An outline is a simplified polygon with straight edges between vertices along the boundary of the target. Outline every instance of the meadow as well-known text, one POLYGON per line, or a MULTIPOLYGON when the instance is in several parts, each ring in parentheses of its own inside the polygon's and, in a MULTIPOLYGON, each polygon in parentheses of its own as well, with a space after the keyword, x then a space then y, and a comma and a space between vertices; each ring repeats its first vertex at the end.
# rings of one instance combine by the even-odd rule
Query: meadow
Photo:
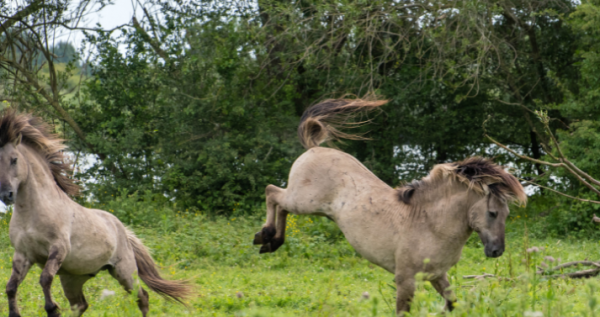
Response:
MULTIPOLYGON (((186 307, 165 300, 150 292, 150 316, 395 316, 395 288, 392 275, 362 259, 345 240, 333 222, 324 218, 290 216, 288 222, 288 237, 284 246, 274 254, 258 255, 258 247, 252 245, 252 238, 263 222, 263 216, 208 217, 199 212, 180 210, 172 205, 153 206, 151 202, 132 203, 126 199, 118 198, 103 207, 127 222, 151 249, 165 279, 188 279, 195 287, 196 295, 189 299, 186 307)), ((464 248, 462 259, 449 273, 451 283, 458 297, 458 308, 444 316, 593 316, 600 314, 599 299, 600 282, 597 277, 586 279, 550 279, 533 273, 543 260, 552 266, 559 262, 600 258, 599 242, 575 237, 545 238, 530 231, 542 218, 533 218, 526 209, 513 208, 507 227, 507 249, 502 257, 495 259, 486 258, 479 238, 474 234, 464 248), (485 279, 464 279, 464 275, 480 275, 485 273, 496 275, 485 279), (538 247, 540 252, 526 252, 534 246, 538 247), (543 259, 548 256, 554 257, 555 263, 543 259)), ((102 272, 84 286, 90 307, 84 316, 140 316, 133 294, 129 296, 108 273, 102 272), (102 296, 107 290, 116 292, 111 296, 102 296)), ((19 303, 23 316, 45 316, 42 291, 38 284, 40 269, 35 266, 19 289, 19 303)), ((419 282, 410 316, 442 316, 444 301, 427 282, 419 282)), ((0 278, 4 286, 10 275, 12 250, 8 237, 8 213, 0 223, 0 278)), ((68 309, 68 303, 61 290, 59 279, 54 279, 53 294, 64 313, 68 309)), ((3 299, 0 303, 0 315, 7 315, 7 302, 3 299)))

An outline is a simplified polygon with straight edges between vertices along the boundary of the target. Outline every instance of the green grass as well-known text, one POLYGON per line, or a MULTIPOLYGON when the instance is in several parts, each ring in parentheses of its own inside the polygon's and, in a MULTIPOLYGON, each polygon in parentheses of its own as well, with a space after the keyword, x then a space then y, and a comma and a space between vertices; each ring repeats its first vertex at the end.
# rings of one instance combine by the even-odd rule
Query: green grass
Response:
MULTIPOLYGON (((191 215, 184 217, 178 215, 174 217, 164 217, 149 227, 134 227, 135 231, 152 250, 165 278, 174 279, 187 279, 195 285, 198 294, 188 301, 188 308, 168 302, 151 292, 151 316, 394 316, 395 293, 392 275, 366 261, 356 254, 340 234, 334 224, 323 218, 290 217, 287 243, 274 254, 258 255, 258 247, 251 244, 254 233, 261 227, 262 219, 254 217, 209 220, 205 217, 191 215), (369 299, 361 298, 364 292, 370 293, 369 299)), ((571 260, 600 259, 599 242, 590 240, 558 239, 533 239, 527 232, 524 221, 513 216, 507 227, 507 252, 497 260, 484 257, 483 248, 475 235, 469 241, 457 266, 449 272, 451 282, 457 294, 458 306, 454 312, 445 316, 522 316, 529 311, 543 312, 543 316, 600 316, 597 291, 600 286, 597 278, 579 280, 561 279, 549 280, 531 273, 548 254, 565 262, 571 260), (482 280, 466 280, 461 276, 486 272, 501 277, 482 280), (544 252, 528 254, 525 250, 532 246, 545 247, 544 252)), ((85 316, 139 316, 134 297, 126 294, 108 274, 103 272, 85 285, 86 296, 91 306, 85 316), (115 291, 116 295, 101 300, 103 289, 115 291)), ((42 291, 38 284, 41 269, 33 268, 19 290, 19 303, 23 316, 44 316, 42 291)), ((444 302, 428 283, 419 283, 410 316, 442 316, 444 302)), ((0 222, 2 251, 0 255, 0 279, 6 282, 10 275, 12 249, 8 240, 8 225, 0 222)), ((57 278, 52 288, 55 299, 64 311, 69 308, 57 278)), ((7 304, 5 299, 0 305, 0 315, 7 315, 7 304)))

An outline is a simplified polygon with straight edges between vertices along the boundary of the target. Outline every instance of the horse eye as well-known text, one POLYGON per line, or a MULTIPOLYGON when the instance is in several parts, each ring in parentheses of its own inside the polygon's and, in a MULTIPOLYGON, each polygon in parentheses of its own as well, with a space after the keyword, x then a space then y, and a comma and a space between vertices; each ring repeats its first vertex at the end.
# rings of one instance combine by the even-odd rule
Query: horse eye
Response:
POLYGON ((10 162, 11 165, 16 165, 17 161, 17 158, 12 158, 10 162))
POLYGON ((498 214, 498 212, 496 211, 488 211, 490 217, 494 219, 497 218, 498 214))

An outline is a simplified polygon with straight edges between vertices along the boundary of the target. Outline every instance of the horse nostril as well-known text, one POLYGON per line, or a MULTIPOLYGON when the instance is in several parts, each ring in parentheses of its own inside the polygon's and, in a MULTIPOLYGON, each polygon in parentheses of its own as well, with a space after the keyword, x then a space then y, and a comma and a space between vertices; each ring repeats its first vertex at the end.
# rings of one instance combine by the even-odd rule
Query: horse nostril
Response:
POLYGON ((9 191, 8 198, 13 198, 13 192, 11 191, 10 193, 9 191))

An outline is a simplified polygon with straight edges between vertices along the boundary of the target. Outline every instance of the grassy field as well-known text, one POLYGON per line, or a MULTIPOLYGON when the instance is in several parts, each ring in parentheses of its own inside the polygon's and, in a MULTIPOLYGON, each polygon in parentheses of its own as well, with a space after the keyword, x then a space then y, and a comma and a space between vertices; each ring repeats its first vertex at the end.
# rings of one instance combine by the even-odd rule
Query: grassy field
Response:
MULTIPOLYGON (((288 241, 276 254, 258 255, 258 248, 251 243, 253 235, 261 226, 262 219, 257 217, 207 219, 201 215, 178 213, 172 217, 165 216, 151 226, 133 226, 135 231, 153 251, 154 257, 161 266, 164 277, 171 279, 187 279, 195 285, 198 294, 188 301, 188 308, 170 303, 151 292, 151 316, 394 316, 395 291, 392 275, 366 261, 354 252, 334 225, 324 218, 290 217, 288 224, 288 241), (366 291, 369 299, 362 297, 366 291)), ((548 279, 533 274, 535 268, 547 255, 565 261, 600 258, 598 241, 574 239, 534 239, 527 231, 525 218, 515 214, 510 218, 507 230, 507 251, 499 259, 488 259, 484 255, 482 246, 475 235, 468 243, 459 264, 448 273, 458 298, 458 307, 454 312, 445 316, 594 316, 600 313, 598 306, 600 284, 597 278, 575 280, 567 279, 548 279), (463 275, 493 273, 498 277, 481 280, 463 279, 463 275), (544 249, 538 253, 526 253, 533 245, 544 249)), ((139 316, 134 297, 126 294, 107 273, 103 272, 85 285, 86 296, 91 306, 85 316, 139 316), (102 298, 103 290, 115 291, 115 295, 102 298)), ((19 303, 23 316, 44 316, 42 291, 38 284, 41 269, 33 268, 19 290, 19 303)), ((443 309, 443 300, 428 283, 419 283, 410 316, 441 316, 443 309)), ((4 286, 10 275, 12 250, 8 238, 8 227, 5 221, 0 221, 0 242, 3 246, 0 256, 0 277, 4 286)), ((58 304, 66 311, 69 306, 56 279, 53 293, 58 304)), ((5 299, 0 304, 0 315, 7 315, 7 303, 5 299)))

